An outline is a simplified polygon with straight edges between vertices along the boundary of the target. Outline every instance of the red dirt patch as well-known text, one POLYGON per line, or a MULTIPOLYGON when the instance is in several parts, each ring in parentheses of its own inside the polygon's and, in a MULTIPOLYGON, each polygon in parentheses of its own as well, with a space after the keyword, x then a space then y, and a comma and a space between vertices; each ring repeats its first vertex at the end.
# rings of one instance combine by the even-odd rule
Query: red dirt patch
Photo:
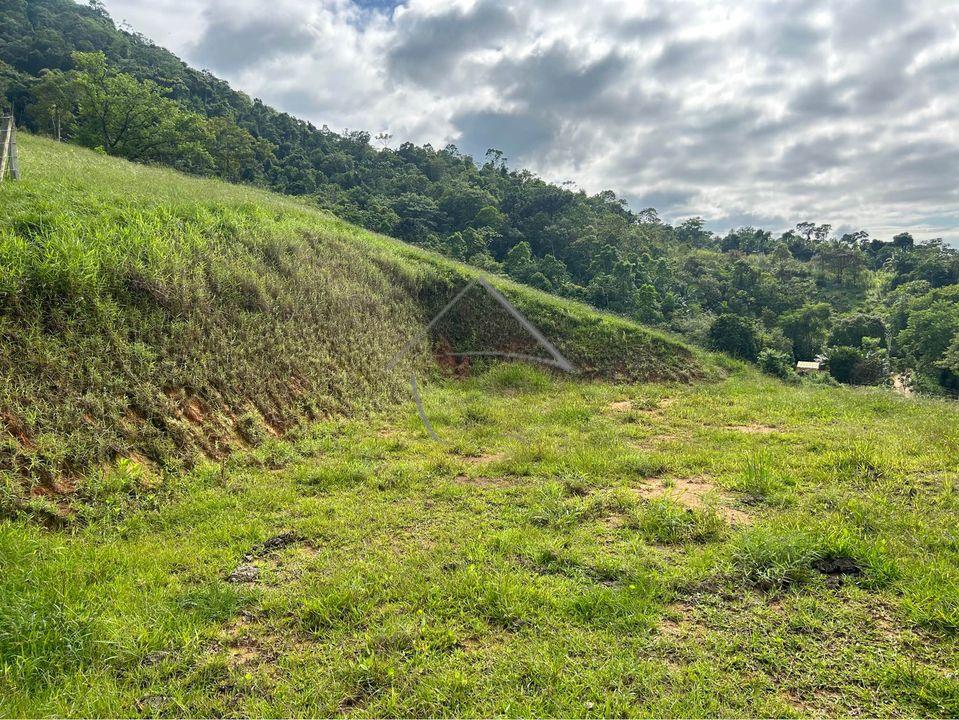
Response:
POLYGON ((30 437, 26 428, 20 420, 9 412, 0 413, 0 419, 9 434, 13 437, 24 447, 28 449, 35 449, 36 445, 30 437))
POLYGON ((77 481, 72 478, 62 477, 54 480, 50 484, 37 485, 31 488, 30 492, 31 496, 44 497, 53 497, 70 495, 76 491, 77 487, 77 481))
POLYGON ((206 414, 206 409, 202 401, 195 397, 190 397, 185 402, 183 408, 183 414, 187 419, 196 424, 202 424, 206 414))
POLYGON ((47 527, 54 528, 63 527, 72 520, 74 516, 72 507, 70 503, 71 497, 76 491, 77 485, 76 479, 71 477, 60 477, 44 483, 36 485, 30 488, 29 494, 31 498, 41 498, 46 502, 49 509, 44 511, 44 515, 40 519, 47 527))
POLYGON ((470 360, 469 356, 456 355, 449 341, 445 338, 441 338, 434 346, 434 357, 437 364, 443 372, 451 376, 464 377, 470 376, 470 360))

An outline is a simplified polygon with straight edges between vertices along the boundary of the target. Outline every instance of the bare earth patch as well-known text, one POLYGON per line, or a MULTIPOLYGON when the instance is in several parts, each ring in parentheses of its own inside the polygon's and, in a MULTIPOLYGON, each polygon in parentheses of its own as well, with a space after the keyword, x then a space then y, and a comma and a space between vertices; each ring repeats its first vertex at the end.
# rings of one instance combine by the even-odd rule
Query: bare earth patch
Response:
POLYGON ((464 461, 471 464, 485 464, 500 461, 505 457, 505 453, 501 452, 494 453, 490 453, 463 457, 464 461))
POLYGON ((711 508, 731 525, 749 525, 753 520, 747 513, 729 506, 730 498, 705 476, 686 478, 653 479, 636 489, 643 498, 654 498, 667 497, 691 509, 711 508))
POLYGON ((303 649, 308 645, 300 638, 291 633, 279 633, 254 615, 244 612, 223 627, 210 649, 215 653, 222 653, 231 667, 237 669, 259 667, 270 669, 278 658, 303 649))
POLYGON ((617 413, 635 412, 656 413, 669 407, 676 401, 672 398, 662 398, 658 400, 644 400, 640 399, 634 400, 629 399, 613 402, 606 406, 607 410, 617 413))
POLYGON ((502 477, 487 477, 483 476, 475 477, 470 477, 466 475, 457 475, 455 479, 457 483, 479 487, 512 487, 514 484, 510 479, 502 477))
POLYGON ((726 429, 749 434, 766 434, 778 432, 778 428, 761 424, 750 424, 748 425, 740 425, 726 426, 726 429))
POLYGON ((692 638, 701 638, 709 631, 701 622, 696 613, 694 606, 681 600, 672 603, 668 606, 666 614, 659 626, 659 635, 676 640, 684 640, 692 638))

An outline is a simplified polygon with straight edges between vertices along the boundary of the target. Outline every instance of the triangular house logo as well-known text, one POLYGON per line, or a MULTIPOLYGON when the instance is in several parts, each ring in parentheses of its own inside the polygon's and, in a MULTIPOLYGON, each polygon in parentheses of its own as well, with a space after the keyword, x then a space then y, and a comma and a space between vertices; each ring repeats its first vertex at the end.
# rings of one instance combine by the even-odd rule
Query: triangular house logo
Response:
MULTIPOLYGON (((495 288, 481 276, 473 279, 449 301, 421 332, 409 340, 391 359, 387 365, 387 369, 392 369, 419 343, 426 339, 430 332, 456 305, 460 303, 471 289, 478 285, 512 316, 549 355, 548 357, 492 350, 488 351, 475 350, 449 353, 458 356, 473 356, 496 357, 533 362, 555 367, 566 372, 575 372, 575 368, 541 332, 512 304, 495 288)), ((415 374, 411 374, 412 395, 420 416, 430 436, 437 440, 440 439, 426 416, 417 387, 415 374)))

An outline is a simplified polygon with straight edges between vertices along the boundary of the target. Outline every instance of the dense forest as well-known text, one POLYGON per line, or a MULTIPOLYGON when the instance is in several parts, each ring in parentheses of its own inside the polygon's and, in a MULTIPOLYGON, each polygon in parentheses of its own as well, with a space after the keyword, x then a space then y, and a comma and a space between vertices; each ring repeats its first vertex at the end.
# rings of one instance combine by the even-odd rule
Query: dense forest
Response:
POLYGON ((24 128, 140 162, 163 164, 185 172, 258 185, 305 198, 347 220, 552 292, 685 334, 697 342, 759 364, 766 371, 789 379, 795 361, 823 356, 834 379, 855 384, 889 383, 890 372, 906 373, 921 392, 959 393, 959 253, 938 241, 917 243, 908 232, 889 238, 871 238, 866 231, 834 233, 829 225, 806 221, 781 234, 747 226, 717 236, 697 217, 674 225, 661 221, 654 209, 632 210, 610 190, 591 195, 547 183, 528 171, 511 168, 502 153, 491 148, 484 158, 469 157, 450 144, 442 149, 405 143, 391 149, 388 140, 360 131, 339 133, 293 118, 239 92, 207 72, 194 69, 140 35, 118 29, 99 3, 80 5, 68 0, 0 0, 0 100, 24 128))

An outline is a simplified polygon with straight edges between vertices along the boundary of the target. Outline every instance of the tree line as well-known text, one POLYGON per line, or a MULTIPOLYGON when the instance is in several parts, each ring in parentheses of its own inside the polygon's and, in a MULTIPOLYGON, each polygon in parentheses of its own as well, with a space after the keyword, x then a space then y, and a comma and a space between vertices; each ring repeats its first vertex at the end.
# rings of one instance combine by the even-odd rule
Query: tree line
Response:
POLYGON ((697 342, 758 364, 768 372, 791 379, 795 361, 824 356, 833 377, 842 382, 873 384, 887 382, 891 371, 911 371, 920 390, 959 393, 959 253, 938 241, 917 244, 908 232, 883 240, 862 231, 836 234, 829 225, 803 221, 783 234, 746 226, 717 236, 697 217, 673 225, 662 221, 653 208, 634 211, 610 190, 592 195, 547 183, 528 171, 513 168, 495 148, 479 159, 464 155, 452 144, 441 149, 404 143, 395 148, 375 146, 369 132, 320 129, 237 92, 210 73, 194 69, 139 35, 117 28, 99 2, 81 6, 68 0, 0 0, 0 92, 26 128, 140 162, 163 164, 185 172, 252 184, 305 198, 347 220, 554 293, 679 332, 697 342))

